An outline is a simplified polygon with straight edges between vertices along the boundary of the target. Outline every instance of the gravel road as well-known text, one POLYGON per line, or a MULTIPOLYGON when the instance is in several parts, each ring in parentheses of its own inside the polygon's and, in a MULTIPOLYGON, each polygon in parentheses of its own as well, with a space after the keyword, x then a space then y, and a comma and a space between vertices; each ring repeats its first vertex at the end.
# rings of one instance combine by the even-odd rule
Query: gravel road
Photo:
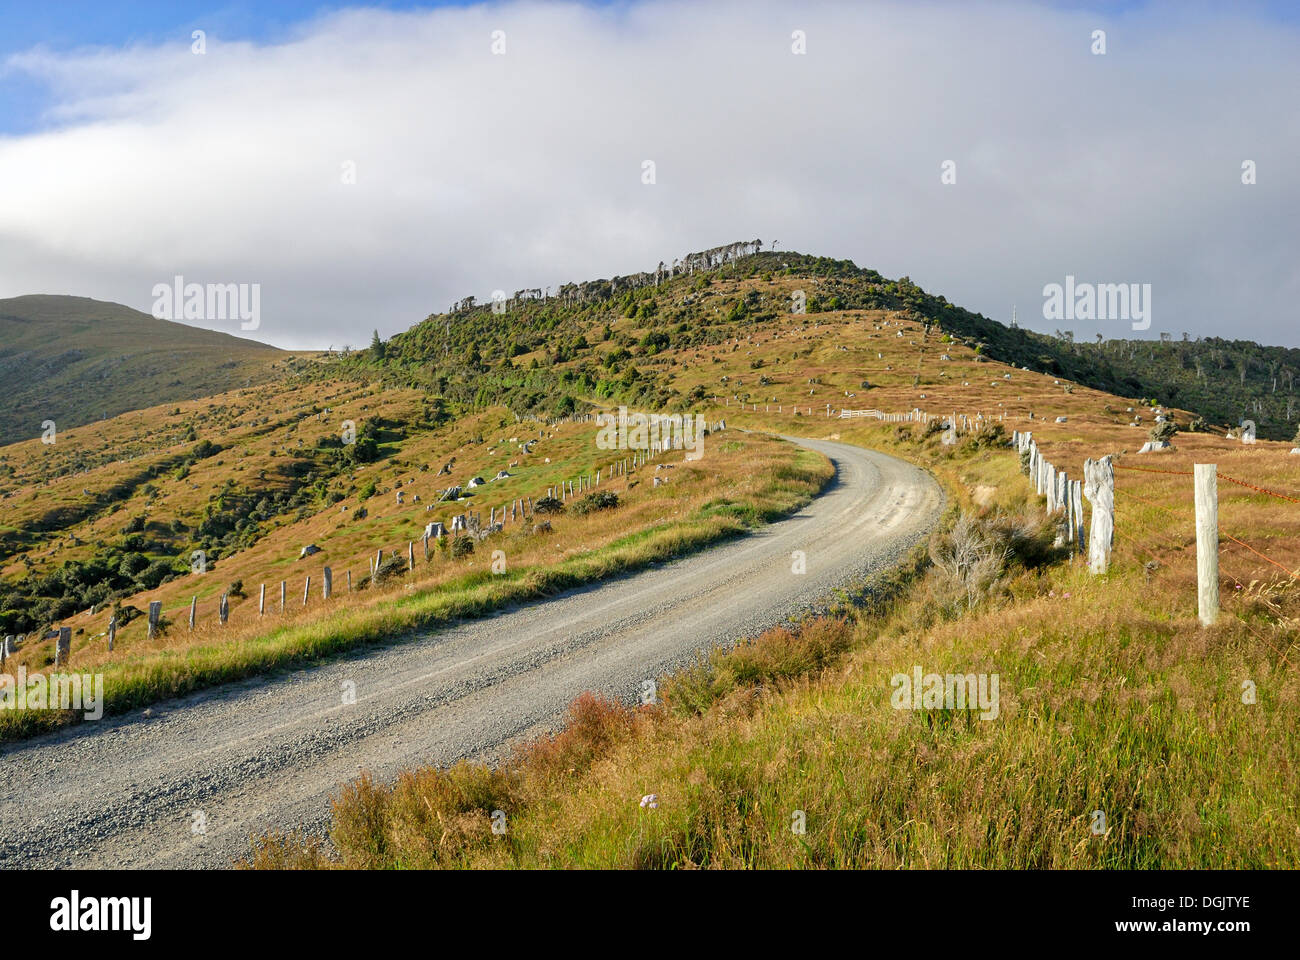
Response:
POLYGON ((249 851, 249 834, 293 827, 324 833, 331 794, 364 768, 384 780, 406 767, 499 756, 506 745, 550 728, 572 698, 589 689, 634 700, 643 683, 695 659, 702 651, 756 633, 822 602, 832 591, 893 565, 933 526, 943 508, 943 491, 929 474, 894 458, 845 444, 789 438, 832 458, 838 473, 825 492, 798 514, 744 537, 680 560, 363 652, 316 667, 226 686, 129 714, 0 748, 0 867, 220 868, 249 851), (807 573, 792 574, 792 552, 805 551, 807 573), (355 684, 356 704, 342 704, 345 681, 355 684))

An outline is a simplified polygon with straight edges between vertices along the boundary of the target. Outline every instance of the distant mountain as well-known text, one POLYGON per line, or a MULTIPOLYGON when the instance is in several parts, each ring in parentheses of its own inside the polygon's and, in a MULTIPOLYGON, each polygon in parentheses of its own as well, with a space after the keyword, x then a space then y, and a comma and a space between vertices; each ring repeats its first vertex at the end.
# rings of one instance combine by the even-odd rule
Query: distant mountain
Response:
POLYGON ((0 300, 0 381, 5 387, 0 403, 0 445, 41 436, 43 420, 54 420, 60 430, 165 402, 193 399, 279 377, 271 365, 289 355, 275 347, 226 334, 159 319, 119 304, 72 296, 34 295, 0 300))

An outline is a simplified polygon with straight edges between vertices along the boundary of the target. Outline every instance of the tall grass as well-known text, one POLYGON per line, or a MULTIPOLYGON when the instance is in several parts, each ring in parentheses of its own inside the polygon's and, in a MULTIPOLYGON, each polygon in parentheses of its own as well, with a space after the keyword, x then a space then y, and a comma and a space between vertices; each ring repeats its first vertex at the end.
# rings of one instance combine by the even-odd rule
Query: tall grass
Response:
MULTIPOLYGON (((1200 627, 1191 595, 1154 588, 1147 564, 1118 550, 1111 573, 1099 578, 1054 545, 1056 528, 1026 494, 1012 457, 975 449, 940 452, 945 478, 964 505, 894 591, 845 618, 772 631, 661 683, 665 703, 655 708, 577 705, 564 732, 482 777, 502 778, 490 801, 508 814, 508 833, 492 834, 486 803, 469 811, 442 788, 423 793, 439 821, 461 817, 457 829, 414 845, 391 815, 367 819, 349 787, 335 822, 368 825, 363 832, 331 831, 331 848, 282 837, 259 840, 254 865, 674 868, 1293 868, 1300 863, 1300 739, 1296 730, 1300 690, 1291 661, 1300 609, 1300 584, 1260 583, 1227 599, 1231 614, 1210 630, 1200 627), (894 709, 891 678, 920 666, 927 672, 1000 676, 998 719, 985 721, 973 710, 894 709), (970 490, 993 486, 993 503, 976 506, 970 490)), ((383 797, 404 796, 412 780, 393 788, 366 784, 383 797)), ((467 767, 425 776, 467 778, 467 767)))

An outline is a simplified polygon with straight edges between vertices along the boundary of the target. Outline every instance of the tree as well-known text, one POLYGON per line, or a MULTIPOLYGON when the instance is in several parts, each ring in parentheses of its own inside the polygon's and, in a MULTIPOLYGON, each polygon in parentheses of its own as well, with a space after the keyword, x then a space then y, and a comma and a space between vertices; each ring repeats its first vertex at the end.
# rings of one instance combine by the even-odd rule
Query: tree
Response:
POLYGON ((385 360, 386 350, 385 345, 380 338, 376 329, 372 334, 372 339, 370 347, 372 358, 379 362, 385 360))

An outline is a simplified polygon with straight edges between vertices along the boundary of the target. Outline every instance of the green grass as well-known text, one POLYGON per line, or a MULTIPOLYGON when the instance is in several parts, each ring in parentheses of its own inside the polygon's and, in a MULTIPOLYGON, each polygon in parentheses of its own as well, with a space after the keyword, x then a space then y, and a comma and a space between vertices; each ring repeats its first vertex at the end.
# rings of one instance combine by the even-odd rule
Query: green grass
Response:
MULTIPOLYGON (((1102 869, 1295 868, 1300 862, 1300 801, 1294 788, 1300 763, 1300 684, 1284 652, 1295 647, 1300 590, 1293 585, 1268 595, 1282 613, 1269 619, 1245 596, 1211 629, 1199 627, 1192 597, 1152 590, 1142 563, 1119 556, 1107 577, 1094 577, 1076 560, 1010 564, 973 610, 944 613, 951 586, 938 568, 911 564, 850 620, 813 620, 796 631, 771 631, 662 682, 663 706, 633 709, 586 696, 575 703, 561 732, 521 748, 513 761, 494 768, 469 763, 411 771, 389 786, 364 777, 340 789, 328 848, 290 835, 257 839, 248 864, 263 867, 429 868, 1069 868, 1102 869), (971 711, 893 709, 891 678, 916 666, 937 673, 998 673, 1000 716, 987 722, 971 711), (491 811, 506 811, 508 832, 492 833, 491 811), (1243 702, 1242 681, 1257 685, 1258 703, 1243 702), (639 803, 648 793, 658 796, 654 810, 639 803)), ((1009 456, 961 448, 942 451, 941 477, 970 511, 968 489, 1001 479, 987 516, 1008 508, 1042 516, 1009 456)))
MULTIPOLYGON (((833 470, 825 458, 797 456, 772 484, 757 491, 747 513, 758 519, 751 522, 729 517, 689 517, 639 530, 552 564, 518 568, 497 576, 481 570, 459 576, 434 589, 385 599, 375 605, 345 606, 308 622, 273 628, 229 642, 197 644, 178 650, 159 651, 145 659, 105 664, 105 714, 111 715, 256 674, 301 665, 369 644, 385 643, 464 618, 481 616, 507 605, 542 599, 572 588, 676 558, 743 533, 758 523, 787 515, 809 502, 831 477, 833 470)), ((0 742, 24 738, 78 718, 76 712, 36 711, 0 711, 0 742)))

